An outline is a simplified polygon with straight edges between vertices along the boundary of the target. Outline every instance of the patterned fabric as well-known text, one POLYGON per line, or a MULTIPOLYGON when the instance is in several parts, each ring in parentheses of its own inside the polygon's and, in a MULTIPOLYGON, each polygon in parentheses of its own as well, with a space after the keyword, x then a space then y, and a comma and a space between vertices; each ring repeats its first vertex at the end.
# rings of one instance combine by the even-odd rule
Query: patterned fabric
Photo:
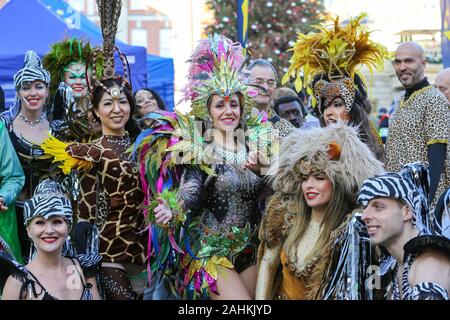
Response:
MULTIPOLYGON (((449 300, 449 295, 446 289, 438 284, 430 282, 423 282, 411 287, 408 282, 409 272, 414 261, 417 258, 418 254, 412 254, 407 257, 404 266, 401 283, 402 289, 402 296, 400 293, 398 282, 393 279, 392 284, 392 291, 390 296, 390 300, 449 300)), ((395 269, 393 274, 397 275, 399 271, 399 266, 397 265, 395 269)))
POLYGON ((281 144, 282 140, 286 137, 296 129, 290 122, 283 118, 281 118, 277 115, 273 109, 269 108, 268 114, 269 120, 273 123, 272 130, 272 135, 271 140, 277 143, 281 144), (275 118, 275 117, 280 119, 277 122, 271 120, 275 118))
POLYGON ((330 105, 335 98, 340 97, 344 100, 346 107, 346 113, 349 113, 354 104, 355 96, 355 86, 352 78, 345 77, 334 82, 329 82, 324 80, 320 80, 316 82, 313 89, 315 98, 317 102, 318 111, 322 115, 323 111, 323 107, 330 105), (322 106, 322 97, 324 99, 324 103, 322 106))
POLYGON ((430 235, 419 233, 419 235, 408 241, 404 246, 403 270, 400 270, 398 261, 383 248, 380 264, 380 275, 385 287, 386 298, 392 300, 448 300, 449 296, 447 290, 437 283, 425 282, 419 283, 411 287, 409 281, 410 271, 413 264, 420 255, 428 250, 436 250, 449 256, 450 254, 450 240, 444 237, 436 235, 430 235), (399 284, 399 273, 401 272, 401 279, 399 284), (400 294, 400 293, 400 285, 402 294, 400 294))
POLYGON ((80 178, 80 197, 78 205, 78 220, 92 222, 99 228, 99 253, 103 258, 104 262, 124 263, 143 264, 145 260, 145 249, 147 241, 147 233, 143 232, 144 222, 144 216, 140 212, 143 199, 143 195, 138 174, 134 164, 130 161, 121 160, 122 154, 118 155, 111 149, 116 147, 110 145, 107 137, 103 137, 88 144, 74 144, 69 146, 67 151, 72 157, 93 162, 95 166, 90 170, 83 173, 80 178))
POLYGON ((449 300, 449 296, 447 290, 441 286, 437 284, 428 282, 418 283, 415 287, 414 285, 413 291, 411 296, 411 300, 449 300))
POLYGON ((14 75, 14 82, 16 88, 20 88, 24 82, 41 81, 48 85, 50 82, 50 75, 48 71, 43 68, 41 60, 35 51, 29 50, 25 56, 24 67, 20 70, 14 75))
POLYGON ((197 214, 201 215, 203 223, 209 228, 215 231, 219 231, 230 230, 232 226, 243 228, 248 223, 254 225, 260 223, 260 217, 257 208, 257 196, 263 185, 262 180, 254 173, 247 169, 241 169, 239 165, 226 165, 215 165, 215 171, 218 176, 206 178, 206 175, 198 169, 186 169, 181 179, 179 193, 183 209, 194 211, 198 208, 197 214))
POLYGON ((26 201, 24 205, 24 224, 28 225, 32 219, 39 216, 48 219, 53 216, 60 216, 64 218, 69 225, 69 230, 73 222, 72 215, 73 214, 71 202, 63 195, 63 191, 59 184, 49 179, 45 179, 39 183, 39 184, 36 188, 33 198, 26 201))
POLYGON ((413 182, 397 173, 388 173, 366 180, 363 185, 359 193, 357 201, 365 208, 372 199, 380 197, 393 198, 405 201, 414 212, 413 221, 415 225, 416 216, 421 210, 421 200, 419 192, 413 182))
MULTIPOLYGON (((387 171, 398 172, 404 165, 409 163, 420 162, 424 163, 428 162, 427 146, 432 144, 439 143, 448 144, 450 128, 450 115, 449 104, 443 95, 435 88, 430 85, 420 90, 415 91, 407 100, 401 99, 390 119, 389 133, 386 144, 386 167, 387 171)), ((450 183, 450 157, 447 156, 445 167, 435 194, 439 196, 450 183)))
POLYGON ((438 232, 449 239, 450 239, 450 186, 441 196, 438 201, 436 208, 434 212, 434 216, 436 217, 437 222, 438 232))
POLYGON ((3 239, 2 238, 0 234, 0 252, 2 252, 6 253, 10 255, 13 255, 12 250, 11 251, 10 247, 7 242, 3 239))

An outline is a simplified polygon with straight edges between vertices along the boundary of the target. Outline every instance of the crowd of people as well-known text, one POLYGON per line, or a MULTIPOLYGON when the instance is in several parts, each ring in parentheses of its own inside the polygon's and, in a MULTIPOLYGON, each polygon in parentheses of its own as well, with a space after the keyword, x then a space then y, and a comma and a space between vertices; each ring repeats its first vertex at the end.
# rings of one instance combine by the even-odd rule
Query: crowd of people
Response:
POLYGON ((422 47, 412 41, 399 44, 393 59, 396 75, 406 92, 380 120, 385 130, 371 121, 367 82, 358 71, 363 64, 373 69, 391 57, 385 47, 370 40, 370 33, 361 24, 364 14, 341 26, 338 20, 309 34, 299 34, 293 49, 290 67, 283 79, 278 79, 277 67, 265 59, 248 57, 240 44, 222 35, 212 35, 200 41, 192 53, 183 100, 191 102, 190 113, 170 112, 156 90, 145 88, 133 91, 126 57, 114 46, 121 1, 99 2, 100 17, 104 45, 94 48, 86 41, 72 37, 54 44, 43 60, 31 49, 26 54, 23 68, 14 75, 17 102, 4 111, 0 119, 0 282, 2 300, 147 300, 176 299, 249 300, 255 299, 322 300, 449 300, 450 285, 450 162, 449 151, 450 119, 450 72, 443 69, 432 86, 425 76, 426 64, 422 47), (123 64, 119 73, 116 62, 123 64))

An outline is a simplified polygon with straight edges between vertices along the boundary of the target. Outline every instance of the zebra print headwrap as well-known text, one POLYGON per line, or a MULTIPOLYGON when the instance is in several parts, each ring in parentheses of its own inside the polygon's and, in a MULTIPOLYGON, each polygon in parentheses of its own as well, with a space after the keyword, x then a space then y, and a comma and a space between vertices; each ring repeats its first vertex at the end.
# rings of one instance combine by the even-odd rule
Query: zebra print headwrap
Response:
POLYGON ((70 230, 73 222, 71 201, 64 196, 61 186, 54 181, 49 179, 45 179, 39 183, 35 190, 33 197, 25 202, 24 207, 24 224, 28 225, 34 217, 40 216, 48 219, 53 216, 61 216, 67 221, 70 230))
POLYGON ((24 67, 20 70, 14 75, 14 82, 16 90, 20 88, 24 82, 30 82, 34 81, 39 80, 43 82, 48 86, 50 82, 50 74, 47 70, 43 68, 42 62, 40 58, 35 51, 30 50, 26 52, 24 63, 24 67))
POLYGON ((413 213, 413 223, 419 231, 430 235, 432 224, 430 220, 428 195, 429 193, 429 186, 428 169, 426 165, 418 163, 405 165, 399 173, 386 173, 369 179, 364 182, 362 187, 359 192, 357 202, 365 207, 372 199, 381 197, 384 198, 394 198, 404 201, 411 209, 413 213))

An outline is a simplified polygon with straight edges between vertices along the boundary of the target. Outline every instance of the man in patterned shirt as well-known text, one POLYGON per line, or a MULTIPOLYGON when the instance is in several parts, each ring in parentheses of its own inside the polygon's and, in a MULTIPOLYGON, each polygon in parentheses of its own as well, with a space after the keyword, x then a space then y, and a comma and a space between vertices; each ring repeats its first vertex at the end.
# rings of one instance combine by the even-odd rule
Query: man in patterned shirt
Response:
POLYGON ((447 151, 448 140, 450 129, 450 113, 449 104, 444 96, 434 87, 430 85, 424 74, 425 66, 424 51, 418 44, 411 42, 405 42, 400 45, 395 54, 394 66, 398 78, 405 90, 405 94, 400 98, 390 119, 389 132, 386 144, 387 171, 397 172, 406 164, 416 162, 428 162, 431 182, 430 187, 430 199, 434 208, 436 200, 450 183, 447 151))
POLYGON ((362 219, 366 224, 372 244, 383 248, 380 264, 380 273, 387 300, 448 300, 450 289, 450 240, 439 233, 432 226, 428 208, 427 187, 421 187, 420 179, 427 181, 427 168, 419 164, 406 165, 400 173, 388 173, 366 180, 361 189, 358 196, 358 203, 365 207, 362 219))

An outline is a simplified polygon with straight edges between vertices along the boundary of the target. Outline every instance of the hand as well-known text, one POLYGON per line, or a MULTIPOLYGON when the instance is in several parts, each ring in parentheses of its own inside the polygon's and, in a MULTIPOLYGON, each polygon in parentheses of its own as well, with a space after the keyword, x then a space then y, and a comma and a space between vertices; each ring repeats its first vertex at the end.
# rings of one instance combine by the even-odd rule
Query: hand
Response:
POLYGON ((5 204, 5 200, 1 197, 0 198, 0 212, 4 212, 4 211, 8 210, 8 208, 5 204))
POLYGON ((166 225, 170 222, 173 217, 172 211, 171 210, 167 202, 163 199, 159 197, 157 199, 158 205, 154 210, 155 215, 157 224, 162 224, 166 225))
POLYGON ((245 168, 249 169, 258 174, 260 173, 261 168, 268 165, 268 163, 267 159, 262 152, 258 151, 250 151, 247 160, 243 165, 242 167, 245 168))

